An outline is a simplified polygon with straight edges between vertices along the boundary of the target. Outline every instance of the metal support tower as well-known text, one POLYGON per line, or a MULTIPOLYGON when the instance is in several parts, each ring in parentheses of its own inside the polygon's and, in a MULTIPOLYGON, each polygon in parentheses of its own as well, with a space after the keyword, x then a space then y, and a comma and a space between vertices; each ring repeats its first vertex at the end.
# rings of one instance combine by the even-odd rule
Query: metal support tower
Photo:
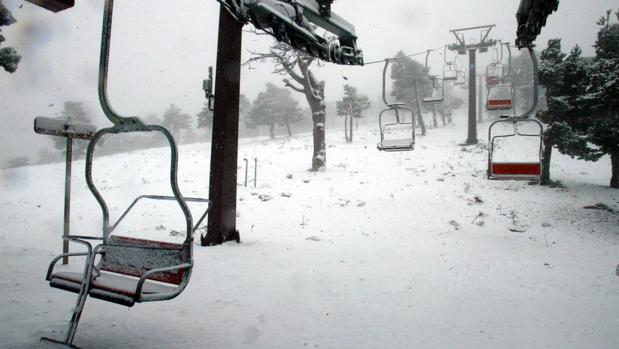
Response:
POLYGON ((488 52, 488 47, 496 45, 496 41, 488 38, 490 32, 495 25, 480 26, 457 29, 450 30, 454 35, 456 39, 456 43, 448 45, 448 49, 456 51, 460 54, 465 54, 468 50, 469 56, 469 92, 468 115, 468 135, 466 141, 467 145, 478 144, 477 134, 476 95, 477 91, 476 86, 476 54, 478 49, 480 53, 488 52), (472 42, 467 44, 464 38, 464 31, 480 30, 480 39, 478 43, 472 42))

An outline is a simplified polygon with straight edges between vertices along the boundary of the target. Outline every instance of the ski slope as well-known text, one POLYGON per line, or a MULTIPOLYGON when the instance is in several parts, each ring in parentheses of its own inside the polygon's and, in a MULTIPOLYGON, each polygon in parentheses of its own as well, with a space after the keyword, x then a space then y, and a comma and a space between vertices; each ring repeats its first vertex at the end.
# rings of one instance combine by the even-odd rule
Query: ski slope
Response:
MULTIPOLYGON (((561 348, 619 348, 619 278, 615 273, 619 258, 619 191, 607 188, 611 163, 606 157, 597 163, 584 163, 553 153, 552 177, 562 182, 566 188, 549 188, 516 181, 487 181, 485 139, 488 123, 479 125, 480 146, 460 147, 466 136, 465 115, 459 115, 456 126, 429 130, 427 137, 418 137, 414 152, 385 153, 375 150, 379 137, 376 127, 358 129, 351 144, 345 144, 343 130, 327 131, 327 170, 315 174, 307 171, 311 161, 311 135, 275 139, 242 139, 240 145, 237 225, 243 242, 207 248, 194 246, 195 267, 188 288, 172 301, 138 304, 131 309, 89 298, 74 343, 83 348, 561 348), (244 158, 250 159, 249 186, 244 188, 244 158), (258 158, 257 188, 253 188, 253 159, 258 158), (600 202, 615 211, 584 209, 600 202)), ((49 287, 44 279, 50 259, 61 250, 64 163, 3 170, 0 179, 0 263, 0 348, 44 347, 38 340, 42 335, 61 339, 77 295, 49 287)), ((166 194, 166 149, 152 149, 99 158, 95 167, 96 181, 111 204, 112 217, 117 217, 137 194, 166 194)), ((210 144, 194 144, 180 147, 180 187, 185 196, 207 197, 210 144)), ((166 205, 141 207, 118 229, 138 235, 159 234, 158 238, 174 241, 173 230, 180 230, 177 209, 166 205)), ((72 234, 100 235, 100 210, 83 183, 83 161, 74 163, 72 234)), ((76 259, 66 269, 80 269, 76 259)), ((202 207, 192 206, 195 218, 202 207)))

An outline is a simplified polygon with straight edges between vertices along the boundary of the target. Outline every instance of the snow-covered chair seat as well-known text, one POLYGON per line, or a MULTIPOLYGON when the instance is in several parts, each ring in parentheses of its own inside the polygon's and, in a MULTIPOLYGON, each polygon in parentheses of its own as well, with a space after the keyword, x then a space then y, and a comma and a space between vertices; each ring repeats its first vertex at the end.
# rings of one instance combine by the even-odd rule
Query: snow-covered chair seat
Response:
POLYGON ((384 151, 391 151, 412 150, 414 147, 414 141, 409 138, 404 139, 396 139, 384 140, 376 146, 378 149, 384 151))
MULTIPOLYGON (((168 299, 180 294, 189 276, 188 270, 192 265, 189 248, 186 244, 179 244, 115 236, 110 236, 105 243, 95 247, 92 254, 101 255, 100 261, 93 269, 86 293, 92 297, 131 307, 137 302, 168 299)), ((81 292, 84 274, 79 272, 60 271, 48 274, 49 286, 77 293, 81 292)), ((54 269, 52 264, 50 271, 54 269)))

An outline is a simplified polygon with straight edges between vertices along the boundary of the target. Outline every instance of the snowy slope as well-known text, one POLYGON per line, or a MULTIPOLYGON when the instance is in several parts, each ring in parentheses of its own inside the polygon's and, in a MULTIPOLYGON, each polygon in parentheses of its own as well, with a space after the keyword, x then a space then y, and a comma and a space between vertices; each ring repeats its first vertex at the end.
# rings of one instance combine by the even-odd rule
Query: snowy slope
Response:
MULTIPOLYGON (((194 274, 186 291, 175 300, 124 307, 89 299, 74 343, 85 348, 565 348, 618 348, 619 340, 619 278, 614 273, 619 260, 619 215, 603 210, 587 210, 582 207, 602 202, 619 212, 619 191, 606 188, 611 169, 607 158, 591 165, 554 154, 552 172, 567 188, 547 188, 514 181, 486 181, 486 153, 483 145, 464 148, 458 145, 466 137, 463 114, 458 125, 429 131, 428 136, 418 138, 416 151, 403 153, 381 153, 374 148, 379 138, 374 128, 358 130, 353 144, 345 144, 342 130, 328 132, 328 170, 310 174, 311 140, 309 134, 271 140, 241 139, 238 183, 244 182, 243 158, 258 159, 258 187, 252 189, 253 166, 248 187, 239 186, 238 225, 244 243, 205 248, 196 245, 194 274)), ((61 246, 64 165, 52 164, 3 171, 1 179, 0 284, 0 348, 37 348, 40 335, 62 338, 76 295, 47 287, 44 277, 49 261, 61 246)), ((165 193, 165 148, 100 158, 96 166, 97 179, 117 216, 138 193, 165 193)), ((181 147, 181 189, 186 196, 207 196, 210 149, 208 143, 181 147)), ((101 211, 85 189, 81 160, 75 167, 72 232, 76 234, 99 234, 101 211)), ((179 220, 173 209, 143 207, 125 225, 140 234, 164 224, 166 232, 177 227, 179 220)), ((479 125, 479 138, 484 141, 488 124, 479 125)), ((80 267, 76 261, 69 268, 80 267)))

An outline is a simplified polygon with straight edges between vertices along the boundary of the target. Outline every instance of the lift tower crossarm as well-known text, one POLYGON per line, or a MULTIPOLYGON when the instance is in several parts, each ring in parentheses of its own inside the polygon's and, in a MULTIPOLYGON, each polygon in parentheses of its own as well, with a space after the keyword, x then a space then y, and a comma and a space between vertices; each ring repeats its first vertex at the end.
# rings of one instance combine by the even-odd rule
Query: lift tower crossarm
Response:
POLYGON ((448 45, 448 49, 453 51, 457 51, 462 54, 467 49, 479 49, 481 51, 495 45, 496 41, 488 38, 490 31, 496 26, 493 24, 489 25, 477 26, 450 30, 450 32, 454 34, 457 43, 448 45), (464 35, 458 35, 465 31, 470 31, 472 30, 482 30, 481 41, 477 44, 467 45, 464 39, 464 35))

